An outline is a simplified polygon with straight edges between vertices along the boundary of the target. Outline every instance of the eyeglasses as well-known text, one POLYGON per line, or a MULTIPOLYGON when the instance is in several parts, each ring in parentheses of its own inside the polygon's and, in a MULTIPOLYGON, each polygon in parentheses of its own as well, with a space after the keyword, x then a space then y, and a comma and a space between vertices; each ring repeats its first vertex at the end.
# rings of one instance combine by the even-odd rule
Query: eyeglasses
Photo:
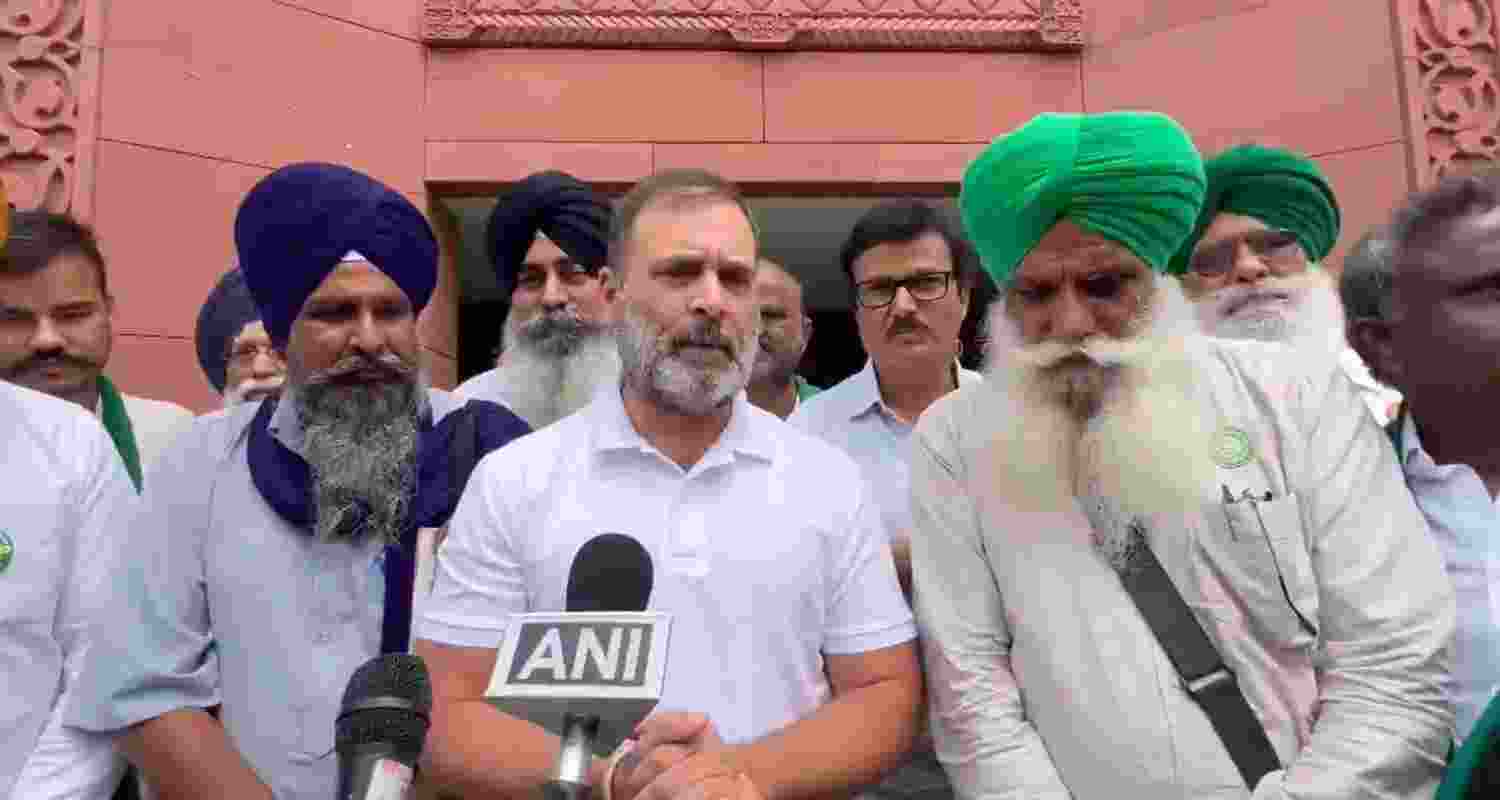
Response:
POLYGON ((921 273, 894 280, 888 279, 877 279, 855 284, 855 298, 860 306, 869 309, 878 309, 889 305, 894 301, 899 289, 905 288, 914 300, 925 302, 935 301, 944 297, 947 292, 953 271, 921 273))
POLYGON ((1296 234, 1288 230, 1270 229, 1249 232, 1240 236, 1230 237, 1201 249, 1192 256, 1189 263, 1189 270, 1203 277, 1219 277, 1231 272, 1237 259, 1238 247, 1242 243, 1272 271, 1278 273, 1296 271, 1307 264, 1307 257, 1296 234))
POLYGON ((228 354, 230 363, 240 367, 248 367, 254 363, 256 359, 262 355, 269 357, 274 362, 280 363, 282 357, 273 347, 267 344, 242 344, 232 349, 228 354))

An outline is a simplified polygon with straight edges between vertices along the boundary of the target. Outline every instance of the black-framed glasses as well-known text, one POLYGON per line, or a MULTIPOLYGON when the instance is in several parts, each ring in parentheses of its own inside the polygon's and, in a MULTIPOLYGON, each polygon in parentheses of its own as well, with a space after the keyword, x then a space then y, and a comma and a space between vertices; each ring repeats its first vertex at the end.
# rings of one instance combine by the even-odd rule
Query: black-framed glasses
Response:
POLYGON ((1249 232, 1239 236, 1232 236, 1200 249, 1190 258, 1189 270, 1203 277, 1219 277, 1228 273, 1233 269, 1240 244, 1245 244, 1255 256, 1274 272, 1295 271, 1307 264, 1307 256, 1296 234, 1285 229, 1268 229, 1249 232))
POLYGON ((860 306, 869 309, 877 309, 890 305, 894 300, 899 289, 905 288, 914 300, 925 302, 935 301, 945 296, 954 273, 950 271, 920 273, 897 279, 888 279, 880 278, 855 284, 855 299, 860 306))

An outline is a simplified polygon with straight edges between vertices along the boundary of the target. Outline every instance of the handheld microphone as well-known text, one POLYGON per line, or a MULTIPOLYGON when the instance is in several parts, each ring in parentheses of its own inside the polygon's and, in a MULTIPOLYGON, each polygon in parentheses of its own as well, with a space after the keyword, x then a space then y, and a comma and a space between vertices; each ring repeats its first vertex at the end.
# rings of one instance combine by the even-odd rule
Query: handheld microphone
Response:
POLYGON ((339 763, 339 800, 403 800, 408 796, 415 766, 421 754, 430 722, 432 694, 428 672, 421 658, 405 654, 386 654, 366 662, 355 671, 346 687, 335 726, 335 746, 339 763))
POLYGON ((511 618, 485 698, 507 713, 530 721, 561 737, 561 747, 555 769, 544 788, 548 800, 581 800, 589 794, 588 771, 593 756, 609 754, 655 707, 661 696, 670 619, 665 614, 645 612, 653 587, 653 567, 649 554, 637 540, 619 533, 605 533, 586 541, 572 561, 567 588, 566 613, 517 614, 511 618))

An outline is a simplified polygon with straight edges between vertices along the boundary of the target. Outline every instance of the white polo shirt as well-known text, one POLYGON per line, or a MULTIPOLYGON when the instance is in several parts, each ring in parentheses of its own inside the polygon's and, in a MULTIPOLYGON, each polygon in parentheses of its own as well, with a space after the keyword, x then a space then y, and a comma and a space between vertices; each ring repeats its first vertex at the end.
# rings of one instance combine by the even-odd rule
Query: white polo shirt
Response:
POLYGON ((129 518, 137 494, 105 430, 81 408, 62 400, 0 381, 0 537, 0 796, 31 799, 107 797, 123 770, 123 762, 115 757, 109 737, 65 728, 62 723, 62 706, 73 691, 89 638, 89 613, 109 572, 107 540, 120 534, 119 524, 129 518))
POLYGON ((474 472, 438 555, 436 583, 415 635, 441 644, 496 648, 512 613, 564 610, 569 569, 580 546, 598 534, 615 531, 637 538, 653 558, 655 578, 649 608, 674 615, 661 709, 707 712, 727 742, 744 742, 766 735, 808 714, 830 698, 822 654, 855 654, 906 643, 916 637, 912 616, 901 595, 876 507, 851 459, 736 396, 730 423, 720 438, 691 469, 683 469, 641 438, 627 416, 617 386, 603 390, 586 409, 488 455, 474 472))

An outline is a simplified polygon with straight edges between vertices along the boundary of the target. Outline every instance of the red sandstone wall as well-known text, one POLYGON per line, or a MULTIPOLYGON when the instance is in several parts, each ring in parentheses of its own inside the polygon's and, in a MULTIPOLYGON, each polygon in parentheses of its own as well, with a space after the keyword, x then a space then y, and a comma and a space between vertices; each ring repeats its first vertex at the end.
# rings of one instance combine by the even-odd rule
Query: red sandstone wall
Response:
MULTIPOLYGON (((297 160, 335 160, 366 170, 425 204, 421 119, 425 51, 416 39, 417 5, 411 0, 245 0, 177 3, 117 0, 108 4, 102 40, 102 85, 94 219, 105 246, 117 298, 116 347, 110 370, 127 390, 178 401, 202 410, 216 406, 216 399, 197 365, 191 336, 196 315, 213 282, 229 265, 232 254, 231 224, 237 201, 259 177, 278 165, 297 160)), ((453 379, 454 319, 442 295, 422 322, 439 383, 453 379)))
MULTIPOLYGON (((426 182, 438 190, 508 181, 553 166, 596 180, 628 184, 656 167, 703 165, 750 184, 794 182, 857 191, 951 183, 986 141, 1040 111, 1154 108, 1181 118, 1208 152, 1243 139, 1288 146, 1313 154, 1330 173, 1345 209, 1345 244, 1386 214, 1408 188, 1408 163, 1390 5, 1382 0, 1089 0, 1090 43, 1084 54, 638 52, 500 49, 425 50, 416 37, 420 0, 242 0, 206 3, 116 2, 108 3, 101 70, 103 80, 94 215, 109 252, 119 299, 119 341, 113 369, 126 388, 206 408, 214 404, 192 354, 192 324, 202 299, 231 256, 230 225, 237 198, 268 168, 296 159, 344 160, 422 199, 426 182)), ((423 325, 440 386, 451 380, 456 331, 448 280, 423 325)))

